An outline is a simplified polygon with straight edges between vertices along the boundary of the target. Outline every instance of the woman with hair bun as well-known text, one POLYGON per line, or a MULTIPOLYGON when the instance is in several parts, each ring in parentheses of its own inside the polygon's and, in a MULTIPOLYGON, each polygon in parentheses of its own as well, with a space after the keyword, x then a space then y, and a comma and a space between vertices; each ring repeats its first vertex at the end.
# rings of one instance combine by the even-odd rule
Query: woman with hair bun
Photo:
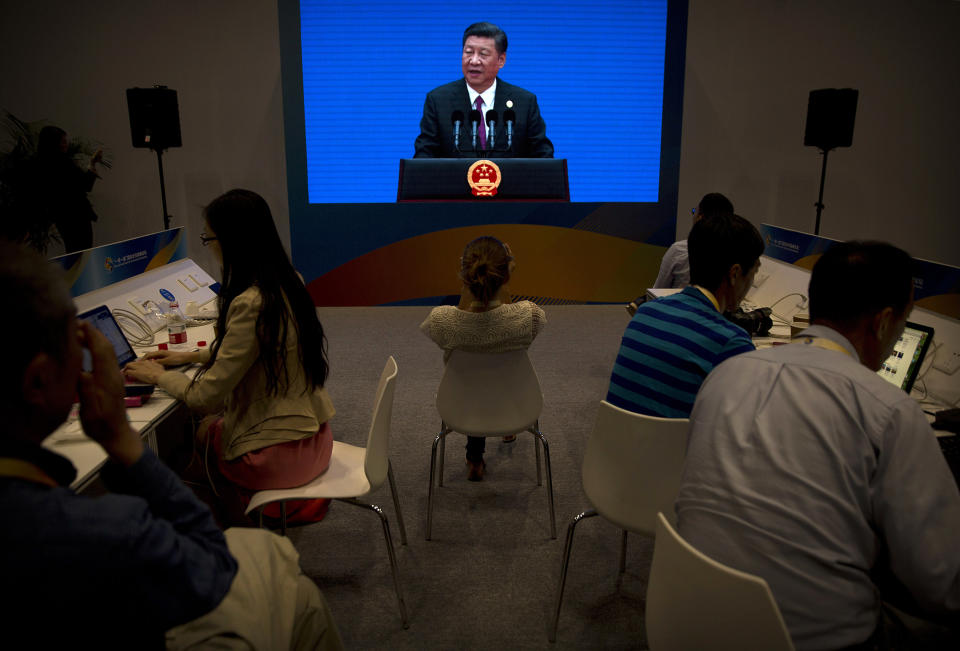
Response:
MULTIPOLYGON (((481 236, 467 244, 460 259, 459 278, 462 284, 459 304, 435 307, 420 327, 421 331, 444 350, 445 363, 453 350, 461 349, 470 352, 493 353, 527 349, 546 323, 545 315, 542 309, 530 301, 511 302, 507 285, 515 268, 515 262, 508 245, 491 236, 481 236)), ((485 437, 468 437, 466 448, 466 459, 469 481, 481 481, 486 468, 483 458, 485 447, 485 437)), ((505 442, 515 440, 515 436, 504 438, 505 442)))

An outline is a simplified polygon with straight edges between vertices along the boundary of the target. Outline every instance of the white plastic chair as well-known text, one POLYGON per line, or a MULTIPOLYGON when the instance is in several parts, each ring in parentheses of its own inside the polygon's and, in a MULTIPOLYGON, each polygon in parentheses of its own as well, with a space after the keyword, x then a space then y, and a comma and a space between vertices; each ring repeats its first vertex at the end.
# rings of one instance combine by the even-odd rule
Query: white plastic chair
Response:
POLYGON ((668 419, 642 415, 619 408, 601 400, 595 425, 588 440, 582 470, 584 491, 593 507, 574 517, 568 528, 553 619, 549 631, 549 641, 555 642, 562 600, 576 525, 582 520, 599 514, 623 530, 619 574, 625 573, 627 531, 649 535, 655 534, 656 516, 659 511, 672 512, 679 485, 682 466, 685 459, 689 419, 668 419))
POLYGON ((442 419, 441 430, 434 439, 430 467, 426 539, 431 540, 434 479, 437 475, 437 485, 443 487, 443 467, 446 435, 453 432, 479 437, 501 437, 526 431, 533 434, 537 468, 537 486, 542 485, 540 461, 540 446, 542 446, 548 486, 551 538, 556 539, 554 500, 548 443, 538 427, 543 400, 539 381, 525 349, 501 353, 474 353, 455 349, 447 361, 437 394, 437 408, 442 419), (440 451, 438 476, 436 472, 438 444, 440 451))
POLYGON ((766 581, 757 576, 733 569, 707 557, 681 538, 661 512, 658 518, 654 555, 648 584, 645 619, 648 643, 651 651, 684 651, 696 649, 738 649, 742 651, 793 651, 794 647, 782 616, 766 581))
POLYGON ((389 482, 403 545, 407 544, 406 534, 394 478, 388 455, 389 434, 395 386, 398 369, 395 359, 390 356, 379 380, 366 449, 334 440, 329 469, 308 484, 296 488, 263 490, 254 494, 246 510, 248 514, 273 502, 281 502, 281 532, 286 533, 286 502, 291 500, 324 498, 337 500, 371 510, 380 516, 403 625, 405 629, 409 626, 401 589, 395 552, 388 520, 379 506, 358 501, 378 490, 385 480, 389 482))

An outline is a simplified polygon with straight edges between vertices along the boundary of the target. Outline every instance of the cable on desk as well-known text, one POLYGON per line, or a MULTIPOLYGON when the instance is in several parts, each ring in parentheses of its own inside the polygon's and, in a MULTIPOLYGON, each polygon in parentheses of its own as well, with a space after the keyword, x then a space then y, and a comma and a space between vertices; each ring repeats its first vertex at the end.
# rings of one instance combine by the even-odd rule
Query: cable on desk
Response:
POLYGON ((925 371, 922 367, 918 374, 918 380, 923 380, 933 366, 936 355, 942 345, 935 342, 936 341, 931 341, 932 350, 925 358, 926 367, 925 371))
POLYGON ((807 296, 802 293, 798 292, 793 292, 785 295, 775 301, 769 306, 771 310, 778 304, 787 298, 794 296, 799 296, 801 299, 801 305, 797 307, 800 309, 805 309, 808 300, 807 296))
POLYGON ((922 378, 918 377, 914 384, 914 389, 918 389, 922 387, 923 395, 918 399, 922 402, 927 400, 928 396, 928 392, 925 383, 922 378))
POLYGON ((769 307, 771 310, 771 316, 775 317, 785 325, 792 325, 792 318, 788 318, 774 311, 773 308, 782 301, 792 296, 799 296, 801 299, 801 305, 798 309, 804 309, 808 300, 807 296, 799 292, 793 292, 785 295, 773 302, 769 307))
POLYGON ((194 317, 185 317, 185 322, 187 327, 196 327, 208 325, 210 323, 216 321, 216 317, 212 316, 208 317, 203 317, 198 316, 194 317))
POLYGON ((145 320, 138 315, 129 310, 121 308, 113 309, 112 313, 117 320, 118 324, 132 345, 144 347, 154 344, 154 333, 145 320), (127 321, 131 322, 135 328, 125 327, 124 322, 127 321))

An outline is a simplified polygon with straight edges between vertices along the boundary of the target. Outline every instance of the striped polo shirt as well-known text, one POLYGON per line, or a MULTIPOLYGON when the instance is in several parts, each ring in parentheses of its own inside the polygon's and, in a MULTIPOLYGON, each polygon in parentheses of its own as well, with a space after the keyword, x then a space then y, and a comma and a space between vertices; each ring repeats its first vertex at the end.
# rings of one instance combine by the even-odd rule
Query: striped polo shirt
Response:
POLYGON ((729 357, 756 349, 745 330, 725 319, 703 293, 694 287, 687 287, 682 292, 643 303, 638 309, 625 331, 614 367, 606 401, 624 409, 647 415, 671 418, 689 418, 697 393, 703 381, 713 368, 729 357))

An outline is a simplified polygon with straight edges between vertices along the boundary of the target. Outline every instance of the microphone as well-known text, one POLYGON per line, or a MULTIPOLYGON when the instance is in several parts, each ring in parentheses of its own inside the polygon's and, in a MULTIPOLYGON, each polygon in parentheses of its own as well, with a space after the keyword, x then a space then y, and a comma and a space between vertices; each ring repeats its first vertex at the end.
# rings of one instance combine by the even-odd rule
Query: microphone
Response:
POLYGON ((477 148, 478 127, 482 120, 482 116, 480 111, 476 109, 470 110, 470 116, 472 136, 472 148, 475 152, 477 148))
POLYGON ((453 125, 454 137, 454 150, 459 151, 460 128, 464 118, 463 112, 459 110, 454 110, 451 116, 451 120, 453 125))
POLYGON ((506 127, 507 143, 506 147, 509 151, 512 147, 512 141, 514 125, 516 118, 515 110, 507 109, 504 113, 504 120, 506 127))
POLYGON ((491 150, 495 149, 495 136, 496 124, 499 116, 495 110, 489 110, 486 114, 486 121, 488 128, 487 132, 489 149, 491 150))

